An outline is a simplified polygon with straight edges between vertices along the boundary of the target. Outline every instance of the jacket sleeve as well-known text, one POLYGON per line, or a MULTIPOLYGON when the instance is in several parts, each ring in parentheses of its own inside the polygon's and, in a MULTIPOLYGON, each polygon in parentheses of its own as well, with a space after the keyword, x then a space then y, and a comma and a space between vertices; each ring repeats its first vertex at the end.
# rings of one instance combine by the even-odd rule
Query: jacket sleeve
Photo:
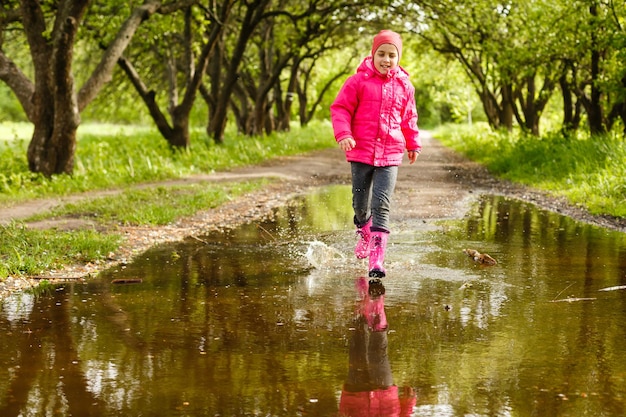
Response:
POLYGON ((356 76, 354 75, 346 80, 334 101, 330 107, 331 119, 335 138, 337 142, 349 137, 353 137, 352 128, 352 120, 358 105, 358 96, 356 76))
POLYGON ((419 131, 417 123, 418 121, 418 114, 416 109, 415 96, 415 91, 413 86, 409 84, 407 104, 402 118, 401 127, 406 143, 406 150, 421 152, 422 145, 419 136, 419 131))

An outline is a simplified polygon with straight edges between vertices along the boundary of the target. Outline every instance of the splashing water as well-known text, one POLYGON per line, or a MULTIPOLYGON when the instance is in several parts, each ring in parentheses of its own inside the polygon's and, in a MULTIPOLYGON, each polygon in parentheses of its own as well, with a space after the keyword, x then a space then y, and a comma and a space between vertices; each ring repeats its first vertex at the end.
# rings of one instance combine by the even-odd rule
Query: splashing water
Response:
POLYGON ((339 250, 319 241, 315 240, 315 241, 310 242, 305 255, 306 258, 313 267, 317 269, 324 269, 334 265, 338 262, 342 262, 345 261, 345 256, 339 250))

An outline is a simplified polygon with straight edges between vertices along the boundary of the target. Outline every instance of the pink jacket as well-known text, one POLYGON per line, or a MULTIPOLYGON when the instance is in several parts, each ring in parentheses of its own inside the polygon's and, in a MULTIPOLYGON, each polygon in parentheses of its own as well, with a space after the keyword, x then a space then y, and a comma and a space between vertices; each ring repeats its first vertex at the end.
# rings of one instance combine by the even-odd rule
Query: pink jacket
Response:
POLYGON ((421 152, 421 144, 417 122, 418 117, 414 98, 415 90, 409 79, 408 73, 399 66, 384 76, 374 68, 372 57, 368 55, 358 67, 357 73, 347 79, 330 108, 335 138, 338 142, 351 136, 356 142, 356 148, 345 153, 349 162, 360 162, 375 166, 389 166, 401 164, 405 150, 421 152))

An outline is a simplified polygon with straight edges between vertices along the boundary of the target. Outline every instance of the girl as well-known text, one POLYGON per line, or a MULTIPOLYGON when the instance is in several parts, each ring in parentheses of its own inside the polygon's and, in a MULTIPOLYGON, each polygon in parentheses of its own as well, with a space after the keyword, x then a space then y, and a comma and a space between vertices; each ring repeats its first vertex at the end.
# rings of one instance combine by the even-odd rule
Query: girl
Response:
POLYGON ((414 163, 421 150, 413 86, 410 82, 408 73, 399 66, 402 50, 402 41, 400 35, 390 30, 383 30, 374 37, 371 54, 362 61, 355 74, 347 79, 330 108, 335 139, 346 154, 347 161, 351 163, 354 222, 357 228, 358 241, 355 248, 355 256, 361 260, 369 256, 369 277, 383 278, 386 274, 383 265, 388 236, 390 204, 396 181, 398 169, 406 148, 410 164, 414 163))

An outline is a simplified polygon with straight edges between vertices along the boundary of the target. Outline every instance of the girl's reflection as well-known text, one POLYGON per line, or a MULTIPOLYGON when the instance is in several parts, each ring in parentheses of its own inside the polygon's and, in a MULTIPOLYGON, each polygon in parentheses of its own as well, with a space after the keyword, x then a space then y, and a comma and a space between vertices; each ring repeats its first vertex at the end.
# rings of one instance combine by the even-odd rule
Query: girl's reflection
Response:
POLYGON ((354 323, 354 328, 349 347, 349 370, 341 395, 339 408, 340 416, 410 416, 416 401, 413 390, 409 387, 403 388, 403 395, 399 396, 399 389, 394 383, 388 356, 387 342, 387 331, 388 325, 384 307, 384 300, 385 288, 381 280, 375 279, 368 282, 366 278, 360 276, 356 281, 356 287, 359 297, 357 313, 354 323))

